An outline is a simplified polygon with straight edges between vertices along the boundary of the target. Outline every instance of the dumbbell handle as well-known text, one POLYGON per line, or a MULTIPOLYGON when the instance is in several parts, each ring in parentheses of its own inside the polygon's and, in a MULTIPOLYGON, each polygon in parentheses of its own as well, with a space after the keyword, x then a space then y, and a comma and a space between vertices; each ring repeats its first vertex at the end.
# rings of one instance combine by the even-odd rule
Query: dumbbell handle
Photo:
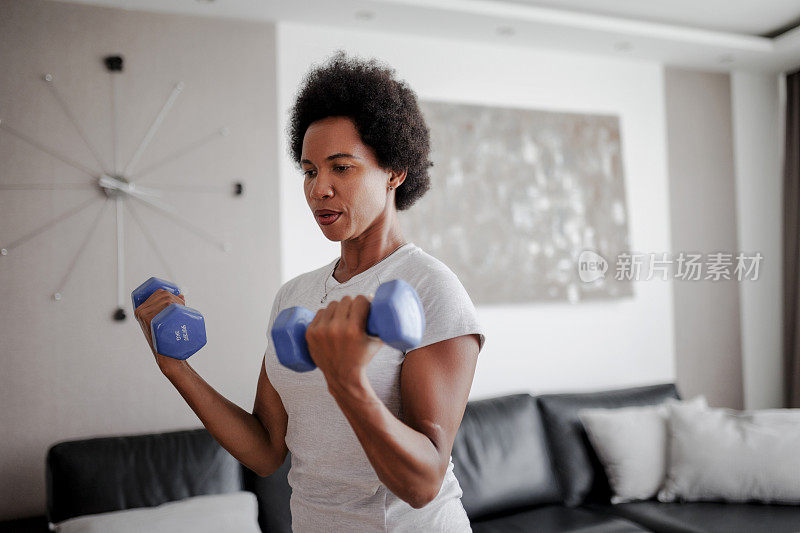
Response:
MULTIPOLYGON (((296 371, 309 371, 317 368, 310 356, 305 335, 307 329, 315 314, 307 308, 296 306, 282 310, 276 318, 271 332, 277 355, 282 364, 296 371), (289 358, 283 354, 292 354, 289 358)), ((366 330, 367 334, 373 336, 379 336, 375 327, 368 318, 366 330)))
MULTIPOLYGON (((380 284, 371 304, 365 330, 368 335, 380 337, 385 343, 401 351, 405 351, 417 346, 421 340, 425 327, 425 319, 420 300, 415 290, 407 282, 398 279, 380 284)), ((315 313, 305 308, 297 306, 282 310, 275 319, 271 333, 277 357, 284 366, 300 372, 314 370, 316 366, 310 356, 305 335, 309 323, 313 320, 315 313)))

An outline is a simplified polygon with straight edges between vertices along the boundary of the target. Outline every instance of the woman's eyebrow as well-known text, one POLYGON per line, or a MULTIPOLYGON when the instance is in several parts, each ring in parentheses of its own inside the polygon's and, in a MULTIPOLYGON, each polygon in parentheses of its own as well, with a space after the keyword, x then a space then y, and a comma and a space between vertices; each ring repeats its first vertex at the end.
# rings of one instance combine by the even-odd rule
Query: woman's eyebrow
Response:
MULTIPOLYGON (((360 160, 361 158, 357 156, 351 154, 343 153, 338 153, 327 156, 325 159, 329 161, 334 159, 346 157, 360 160)), ((302 163, 314 164, 310 160, 306 159, 302 159, 301 162, 302 163)))

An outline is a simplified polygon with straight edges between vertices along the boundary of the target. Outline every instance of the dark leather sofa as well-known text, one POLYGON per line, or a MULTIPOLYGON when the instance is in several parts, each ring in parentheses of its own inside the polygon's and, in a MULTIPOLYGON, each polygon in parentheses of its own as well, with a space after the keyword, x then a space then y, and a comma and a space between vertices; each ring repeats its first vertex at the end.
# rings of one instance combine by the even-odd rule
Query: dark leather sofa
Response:
MULTIPOLYGON (((577 410, 586 407, 617 407, 654 404, 679 395, 673 383, 589 393, 531 395, 517 394, 469 402, 452 453, 456 476, 463 490, 462 502, 470 518, 474 533, 507 532, 617 533, 647 531, 676 533, 719 532, 800 532, 800 507, 756 504, 692 503, 665 504, 654 501, 610 505, 608 482, 577 418, 577 410)), ((53 445, 47 453, 47 518, 51 523, 84 514, 155 505, 195 495, 245 490, 255 492, 259 503, 259 522, 263 532, 290 532, 289 487, 286 478, 291 458, 271 477, 261 478, 242 466, 216 443, 204 428, 155 434, 98 438, 64 442, 53 445)))

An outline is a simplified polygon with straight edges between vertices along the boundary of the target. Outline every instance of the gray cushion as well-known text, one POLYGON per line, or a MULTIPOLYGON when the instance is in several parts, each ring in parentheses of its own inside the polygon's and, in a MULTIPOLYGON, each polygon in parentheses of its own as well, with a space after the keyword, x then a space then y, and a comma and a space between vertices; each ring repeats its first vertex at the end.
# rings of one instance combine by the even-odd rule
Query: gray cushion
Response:
POLYGON ((786 410, 782 415, 770 414, 760 417, 758 411, 738 411, 727 409, 692 409, 683 404, 669 405, 669 461, 664 485, 657 495, 660 502, 722 500, 734 502, 757 501, 764 503, 799 504, 800 498, 800 409, 786 410))
MULTIPOLYGON (((653 499, 663 484, 666 475, 668 452, 667 419, 670 413, 668 406, 671 402, 682 403, 678 400, 668 398, 664 403, 652 406, 639 406, 607 409, 603 407, 579 410, 579 415, 593 448, 603 465, 613 493, 611 503, 653 499)), ((707 408, 706 398, 701 395, 685 403, 698 410, 707 408)))
POLYGON ((609 502, 611 493, 603 467, 591 445, 577 413, 582 409, 597 407, 609 408, 658 404, 669 398, 678 398, 676 386, 672 383, 597 392, 542 395, 538 397, 558 477, 561 484, 565 505, 576 506, 587 500, 609 502))

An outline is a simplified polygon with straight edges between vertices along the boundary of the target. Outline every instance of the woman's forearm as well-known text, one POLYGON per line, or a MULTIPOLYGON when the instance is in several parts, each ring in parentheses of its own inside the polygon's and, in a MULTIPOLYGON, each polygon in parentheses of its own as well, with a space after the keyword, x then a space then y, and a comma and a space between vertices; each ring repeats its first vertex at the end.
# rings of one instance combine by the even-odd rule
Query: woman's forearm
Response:
POLYGON ((269 475, 281 465, 284 458, 280 451, 273 448, 268 431, 255 415, 246 411, 220 394, 203 379, 185 360, 182 364, 170 365, 169 369, 162 369, 163 373, 175 387, 217 442, 241 463, 260 475, 269 475))
POLYGON ((431 501, 439 492, 445 472, 439 452, 429 437, 412 428, 393 415, 379 398, 369 383, 367 375, 363 372, 346 383, 328 380, 329 390, 350 423, 378 477, 390 491, 416 509, 422 507, 431 501))

